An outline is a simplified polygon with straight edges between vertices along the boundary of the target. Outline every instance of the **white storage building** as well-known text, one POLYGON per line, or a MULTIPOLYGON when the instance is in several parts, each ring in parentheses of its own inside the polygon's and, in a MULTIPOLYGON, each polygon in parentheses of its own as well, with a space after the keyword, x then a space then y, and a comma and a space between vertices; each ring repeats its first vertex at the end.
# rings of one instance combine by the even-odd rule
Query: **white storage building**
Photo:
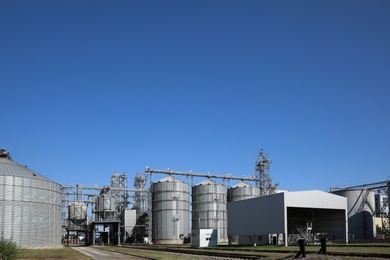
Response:
POLYGON ((288 192, 279 193, 261 197, 228 203, 228 237, 239 236, 239 244, 265 244, 270 243, 287 245, 300 237, 313 238, 316 234, 323 233, 327 234, 328 239, 341 240, 348 244, 348 232, 347 199, 344 197, 317 190, 310 191, 288 192))

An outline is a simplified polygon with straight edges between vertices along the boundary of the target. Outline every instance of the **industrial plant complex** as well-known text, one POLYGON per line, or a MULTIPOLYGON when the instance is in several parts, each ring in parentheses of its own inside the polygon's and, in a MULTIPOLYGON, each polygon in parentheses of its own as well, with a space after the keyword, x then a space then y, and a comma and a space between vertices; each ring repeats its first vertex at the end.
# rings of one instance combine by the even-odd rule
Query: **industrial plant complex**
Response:
POLYGON ((137 243, 171 245, 189 243, 194 247, 213 246, 221 244, 255 245, 272 244, 284 246, 297 244, 299 239, 304 239, 309 243, 313 243, 326 235, 328 240, 340 241, 346 244, 351 241, 362 240, 389 239, 379 231, 389 226, 389 205, 387 192, 390 188, 390 181, 386 180, 380 182, 349 187, 332 187, 329 192, 316 190, 300 191, 281 191, 273 181, 270 174, 271 159, 261 150, 255 163, 255 174, 250 177, 204 173, 153 169, 147 167, 144 172, 136 174, 130 178, 126 173, 113 173, 106 186, 64 185, 58 184, 14 161, 7 149, 0 149, 0 230, 2 238, 11 239, 20 247, 27 248, 56 247, 65 244, 84 244, 88 245, 137 243), (231 179, 239 183, 230 187, 231 179), (153 176, 164 176, 158 180, 153 180, 153 176))

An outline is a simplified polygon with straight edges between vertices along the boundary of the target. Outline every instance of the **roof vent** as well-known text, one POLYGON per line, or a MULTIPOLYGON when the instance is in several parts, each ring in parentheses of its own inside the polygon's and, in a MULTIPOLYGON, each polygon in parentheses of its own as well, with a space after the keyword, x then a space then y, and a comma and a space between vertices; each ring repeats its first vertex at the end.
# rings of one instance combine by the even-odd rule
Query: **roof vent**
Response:
POLYGON ((2 148, 1 150, 0 148, 0 158, 6 158, 12 160, 12 158, 10 154, 6 149, 2 148))

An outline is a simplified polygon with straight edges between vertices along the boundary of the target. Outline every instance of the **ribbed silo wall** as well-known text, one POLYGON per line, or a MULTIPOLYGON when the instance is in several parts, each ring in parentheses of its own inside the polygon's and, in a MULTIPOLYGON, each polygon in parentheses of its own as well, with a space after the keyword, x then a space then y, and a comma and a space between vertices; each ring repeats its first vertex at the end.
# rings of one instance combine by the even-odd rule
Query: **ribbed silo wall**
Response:
POLYGON ((242 183, 241 185, 230 187, 228 190, 228 198, 227 196, 228 202, 230 202, 239 201, 258 197, 260 196, 260 192, 259 188, 249 184, 242 183))
POLYGON ((190 204, 189 185, 186 183, 170 176, 152 184, 152 240, 154 244, 184 244, 184 238, 188 237, 190 232, 189 223, 189 210, 190 204))
POLYGON ((228 242, 227 227, 227 191, 225 186, 214 181, 208 180, 192 187, 192 229, 196 230, 201 229, 217 229, 218 235, 218 241, 223 243, 228 242))
POLYGON ((370 190, 362 189, 356 190, 346 190, 334 191, 333 193, 343 196, 347 198, 348 215, 348 231, 350 240, 370 240, 374 239, 376 235, 375 214, 375 198, 374 191, 370 190))
POLYGON ((0 176, 0 231, 2 236, 7 239, 12 239, 19 247, 52 247, 61 246, 61 212, 62 208, 61 199, 61 187, 60 185, 50 181, 39 179, 11 176, 0 176))

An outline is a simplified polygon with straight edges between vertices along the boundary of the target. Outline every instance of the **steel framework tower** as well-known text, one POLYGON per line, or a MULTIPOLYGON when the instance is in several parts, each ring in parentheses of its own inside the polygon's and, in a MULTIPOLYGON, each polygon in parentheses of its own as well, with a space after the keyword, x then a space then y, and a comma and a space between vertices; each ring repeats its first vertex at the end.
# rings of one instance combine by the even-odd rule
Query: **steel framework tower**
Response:
POLYGON ((260 196, 271 195, 269 194, 274 194, 278 184, 274 184, 272 183, 272 179, 270 175, 270 166, 272 162, 269 158, 268 155, 264 154, 263 149, 261 149, 257 158, 255 166, 255 175, 257 180, 256 183, 260 190, 260 196))

